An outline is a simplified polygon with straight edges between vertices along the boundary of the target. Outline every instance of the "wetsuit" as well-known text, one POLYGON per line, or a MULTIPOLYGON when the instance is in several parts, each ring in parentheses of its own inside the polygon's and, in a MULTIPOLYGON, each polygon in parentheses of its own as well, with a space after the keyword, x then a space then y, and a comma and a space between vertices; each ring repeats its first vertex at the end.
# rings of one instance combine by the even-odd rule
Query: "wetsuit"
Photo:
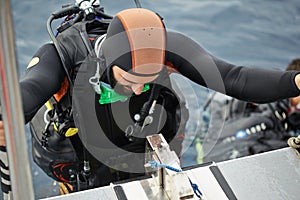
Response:
MULTIPOLYGON (((189 38, 179 33, 173 32, 167 32, 167 37, 166 60, 167 65, 174 69, 189 79, 199 84, 234 97, 239 99, 256 102, 266 102, 298 95, 300 94, 294 82, 294 78, 297 72, 286 72, 240 67, 225 62, 211 55, 195 42, 189 38)), ((26 70, 25 74, 20 82, 25 116, 26 122, 30 121, 39 108, 56 92, 60 89, 65 75, 61 62, 55 49, 52 44, 46 44, 38 50, 34 57, 39 57, 39 62, 26 70)), ((93 37, 103 29, 96 29, 102 24, 95 21, 86 25, 82 23, 78 23, 74 26, 59 34, 57 38, 60 43, 64 58, 65 64, 70 72, 78 71, 81 66, 85 64, 86 57, 90 54, 85 43, 80 35, 80 32, 87 35, 84 37, 93 37)), ((135 149, 124 133, 124 129, 119 127, 116 123, 109 104, 103 105, 95 104, 96 106, 98 120, 106 136, 115 144, 122 147, 130 146, 130 151, 139 152, 144 150, 144 144, 135 149)), ((161 129, 168 141, 175 136, 179 128, 178 124, 174 123, 176 116, 176 109, 179 105, 179 101, 170 94, 168 89, 162 89, 163 98, 159 100, 159 104, 164 104, 166 111, 166 122, 161 129)), ((114 103, 114 108, 119 108, 121 113, 123 106, 121 105, 129 102, 130 118, 135 114, 149 97, 150 93, 146 92, 138 96, 134 96, 125 102, 120 102, 114 103)), ((106 145, 98 140, 97 145, 106 145)), ((127 121, 123 121, 124 128, 126 128, 127 121)), ((100 97, 95 95, 96 100, 100 97)), ((117 48, 117 46, 112 46, 112 48, 117 48)))
MULTIPOLYGON (((200 46, 195 42, 189 38, 179 33, 171 32, 167 32, 167 47, 166 58, 182 75, 199 84, 206 86, 206 84, 203 78, 206 75, 214 77, 211 72, 219 73, 225 87, 225 92, 221 88, 212 84, 207 86, 212 89, 215 89, 234 97, 238 99, 254 102, 262 103, 299 95, 299 92, 294 82, 294 78, 297 72, 285 72, 254 68, 240 67, 225 62, 215 57, 208 53, 200 46), (210 68, 214 63, 217 68, 216 69, 210 68), (213 63, 207 63, 212 61, 213 63)), ((59 90, 65 74, 58 56, 55 49, 52 44, 46 44, 38 50, 34 57, 38 57, 41 61, 33 67, 27 69, 20 83, 21 85, 22 99, 24 103, 24 110, 27 123, 40 106, 56 92, 59 90)), ((73 49, 73 52, 66 52, 66 66, 70 69, 79 65, 88 53, 86 49, 78 49, 78 46, 79 36, 75 34, 74 38, 64 38, 64 42, 70 46, 67 50, 73 49)))

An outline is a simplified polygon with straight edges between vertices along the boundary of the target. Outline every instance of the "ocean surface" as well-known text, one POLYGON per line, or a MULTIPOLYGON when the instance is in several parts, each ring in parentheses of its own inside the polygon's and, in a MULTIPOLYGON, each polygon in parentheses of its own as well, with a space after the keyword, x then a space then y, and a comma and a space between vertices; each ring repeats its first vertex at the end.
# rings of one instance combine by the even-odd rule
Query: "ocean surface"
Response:
MULTIPOLYGON (((167 28, 182 32, 192 38, 204 47, 209 52, 218 57, 234 64, 252 67, 271 68, 283 70, 292 59, 300 57, 300 0, 182 0, 141 0, 142 7, 151 9, 158 13, 163 17, 167 28)), ((13 0, 11 2, 14 22, 16 50, 18 58, 19 74, 21 76, 31 58, 41 45, 50 41, 46 28, 46 22, 51 13, 61 8, 63 4, 74 3, 70 0, 27 0, 25 1, 13 0)), ((179 80, 188 98, 192 98, 196 97, 197 101, 189 105, 192 111, 191 119, 187 127, 187 132, 193 132, 199 125, 201 117, 201 109, 208 96, 208 91, 185 80, 179 80)), ((50 196, 54 196, 58 194, 57 183, 49 178, 33 163, 31 163, 36 198, 41 198, 50 196)), ((113 15, 125 8, 135 7, 134 0, 102 0, 100 5, 104 6, 106 13, 113 15)), ((190 142, 187 142, 187 150, 183 157, 183 165, 187 166, 195 164, 196 154, 193 146, 189 147, 190 142)), ((28 148, 30 152, 30 134, 27 126, 28 142, 28 148)), ((189 135, 186 140, 190 140, 189 135)))

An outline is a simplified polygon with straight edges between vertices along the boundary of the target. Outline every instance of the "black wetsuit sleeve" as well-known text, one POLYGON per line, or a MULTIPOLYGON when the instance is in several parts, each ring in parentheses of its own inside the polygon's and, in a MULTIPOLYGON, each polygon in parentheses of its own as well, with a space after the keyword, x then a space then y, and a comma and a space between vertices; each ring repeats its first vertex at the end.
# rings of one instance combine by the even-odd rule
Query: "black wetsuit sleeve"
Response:
POLYGON ((173 32, 167 32, 167 50, 166 57, 167 61, 171 62, 181 74, 196 83, 222 93, 236 98, 242 100, 259 103, 263 103, 300 95, 300 93, 296 86, 294 79, 295 75, 299 72, 293 71, 284 72, 282 71, 249 67, 235 66, 215 57, 208 53, 199 45, 191 39, 179 33, 173 32))
POLYGON ((22 99, 25 118, 25 123, 29 122, 42 105, 54 94, 59 90, 65 75, 62 65, 56 50, 53 44, 46 44, 39 49, 33 57, 36 61, 39 59, 37 63, 33 66, 29 66, 26 70, 20 81, 20 86, 22 99))

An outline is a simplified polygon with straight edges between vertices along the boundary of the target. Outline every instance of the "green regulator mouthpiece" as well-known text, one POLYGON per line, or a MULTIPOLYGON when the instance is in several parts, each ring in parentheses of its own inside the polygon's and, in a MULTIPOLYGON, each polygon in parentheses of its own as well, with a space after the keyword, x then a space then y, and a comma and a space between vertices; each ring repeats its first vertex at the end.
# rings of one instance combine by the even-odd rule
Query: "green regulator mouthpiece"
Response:
MULTIPOLYGON (((103 82, 100 82, 100 86, 101 92, 99 102, 101 104, 106 104, 113 103, 119 101, 125 101, 130 97, 122 95, 121 95, 114 91, 114 89, 112 89, 110 85, 103 82)), ((145 84, 143 89, 142 92, 148 91, 150 89, 150 85, 149 84, 145 84)))

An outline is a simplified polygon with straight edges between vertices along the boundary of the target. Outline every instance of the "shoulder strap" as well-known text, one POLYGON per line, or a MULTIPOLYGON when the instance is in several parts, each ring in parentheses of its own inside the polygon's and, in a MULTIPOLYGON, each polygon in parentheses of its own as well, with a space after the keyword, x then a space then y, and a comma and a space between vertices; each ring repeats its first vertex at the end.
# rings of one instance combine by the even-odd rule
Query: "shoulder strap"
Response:
POLYGON ((92 46, 91 41, 90 43, 89 37, 86 30, 86 26, 87 22, 82 22, 82 26, 77 27, 79 28, 79 31, 81 38, 83 41, 89 53, 89 55, 93 56, 92 57, 92 58, 96 58, 96 55, 93 47, 92 46))

